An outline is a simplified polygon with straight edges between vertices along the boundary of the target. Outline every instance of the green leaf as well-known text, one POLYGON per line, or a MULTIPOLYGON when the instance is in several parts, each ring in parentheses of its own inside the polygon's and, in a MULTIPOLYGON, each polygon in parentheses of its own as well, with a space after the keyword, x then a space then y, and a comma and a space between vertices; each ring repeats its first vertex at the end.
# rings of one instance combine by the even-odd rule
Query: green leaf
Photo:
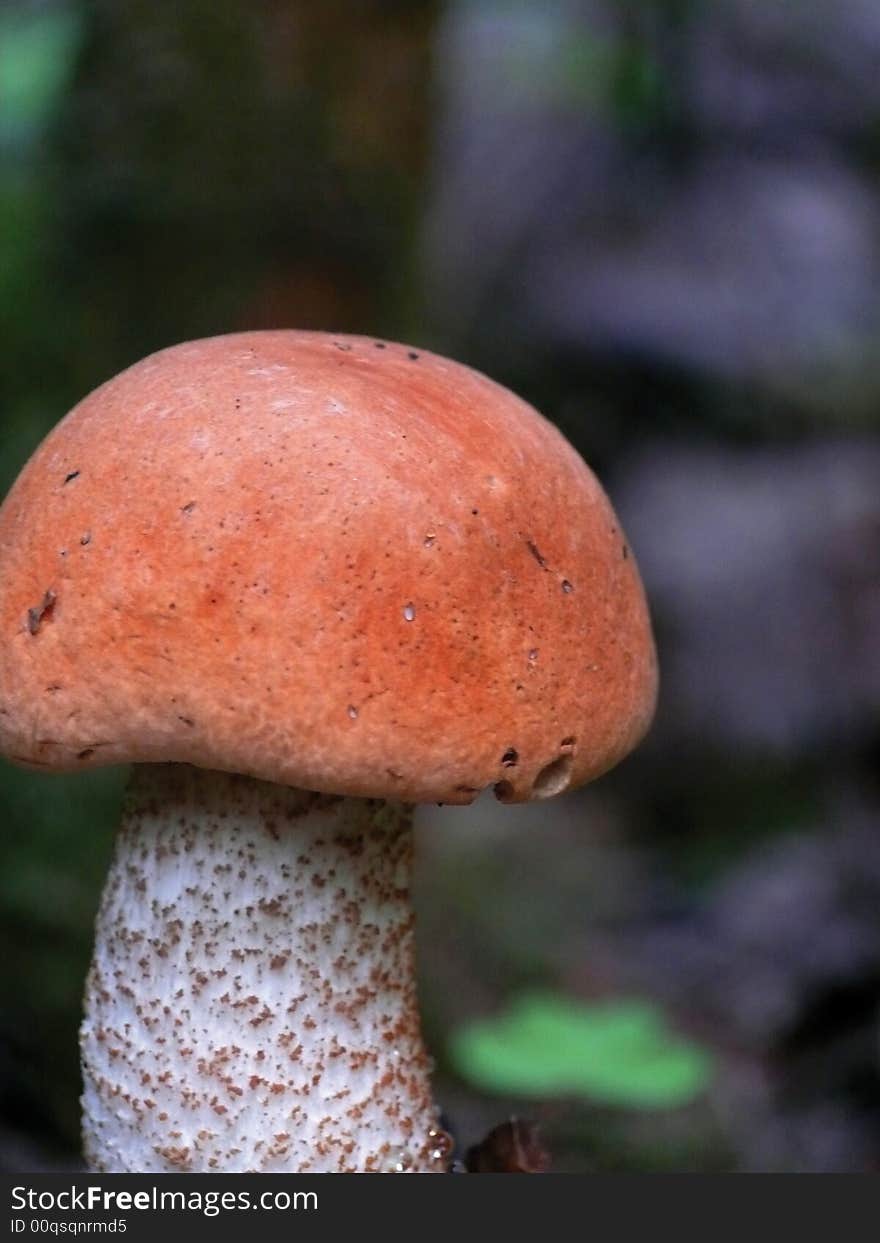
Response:
POLYGON ((548 993, 527 994, 516 1000, 504 1016, 466 1026, 453 1036, 450 1053, 458 1073, 486 1091, 536 1097, 578 1095, 600 1104, 648 1109, 670 1108, 685 1105, 706 1089, 713 1071, 710 1053, 671 1031, 660 1008, 643 999, 622 999, 586 1004, 548 993))

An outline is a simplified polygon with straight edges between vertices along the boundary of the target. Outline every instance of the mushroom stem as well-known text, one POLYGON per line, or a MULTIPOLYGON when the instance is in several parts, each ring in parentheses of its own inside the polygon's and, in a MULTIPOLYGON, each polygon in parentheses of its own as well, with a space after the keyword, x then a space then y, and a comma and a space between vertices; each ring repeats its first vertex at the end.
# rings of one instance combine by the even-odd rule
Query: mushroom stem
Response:
POLYGON ((185 765, 136 765, 114 859, 99 912, 81 1036, 84 1073, 84 1137, 89 1166, 99 1171, 444 1171, 448 1144, 436 1121, 416 1002, 412 911, 409 892, 412 851, 411 810, 381 801, 324 795, 185 765))

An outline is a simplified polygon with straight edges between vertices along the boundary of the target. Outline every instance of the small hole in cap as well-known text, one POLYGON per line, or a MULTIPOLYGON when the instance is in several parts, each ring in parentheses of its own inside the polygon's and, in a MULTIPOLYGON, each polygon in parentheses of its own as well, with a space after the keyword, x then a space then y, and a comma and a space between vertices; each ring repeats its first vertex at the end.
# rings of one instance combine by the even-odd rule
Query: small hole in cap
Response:
POLYGON ((494 786, 494 793, 496 798, 503 803, 511 801, 514 795, 514 787, 512 783, 505 780, 497 782, 494 786))
POLYGON ((571 756, 566 755, 558 758, 543 768, 536 777, 532 787, 532 798, 537 799, 543 799, 552 797, 564 791, 569 784, 573 763, 571 756))

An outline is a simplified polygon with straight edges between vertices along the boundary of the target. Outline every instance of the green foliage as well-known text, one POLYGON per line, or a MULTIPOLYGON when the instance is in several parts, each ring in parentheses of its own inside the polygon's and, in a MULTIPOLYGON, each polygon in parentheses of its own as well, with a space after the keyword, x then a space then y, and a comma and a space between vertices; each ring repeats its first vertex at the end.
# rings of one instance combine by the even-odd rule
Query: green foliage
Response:
POLYGON ((712 1076, 712 1058, 703 1048, 672 1033, 659 1007, 642 999, 622 999, 586 1004, 546 992, 522 995, 502 1017, 466 1026, 453 1036, 450 1055, 460 1074, 486 1091, 536 1097, 576 1094, 598 1104, 644 1109, 665 1109, 686 1105, 706 1089, 712 1076))
POLYGON ((53 113, 58 99, 68 83, 80 43, 81 23, 78 13, 72 8, 45 7, 26 12, 0 12, 0 136, 7 141, 30 139, 40 130, 53 113))
POLYGON ((111 768, 69 775, 31 774, 0 762, 0 806, 3 810, 0 838, 0 960, 3 964, 3 995, 10 1000, 0 1019, 0 1043, 8 1060, 6 1072, 15 1083, 24 1117, 39 1107, 42 1131, 72 1147, 77 1146, 79 1081, 77 1039, 82 990, 91 950, 92 928, 101 887, 109 862, 127 770, 111 768))

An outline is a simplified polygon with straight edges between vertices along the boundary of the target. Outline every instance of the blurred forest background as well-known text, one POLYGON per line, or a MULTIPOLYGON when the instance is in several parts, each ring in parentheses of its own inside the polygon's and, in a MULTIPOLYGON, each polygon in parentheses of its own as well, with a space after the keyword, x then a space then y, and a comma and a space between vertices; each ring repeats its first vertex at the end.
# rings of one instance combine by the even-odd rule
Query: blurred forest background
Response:
MULTIPOLYGON (((603 478, 635 548, 654 611, 664 681, 657 725, 639 753, 594 787, 542 806, 426 810, 419 836, 420 981, 438 1095, 463 1151, 512 1114, 537 1120, 554 1169, 880 1171, 880 5, 872 0, 209 0, 0 0, 0 481, 4 491, 45 432, 85 392, 148 352, 183 339, 244 328, 296 326, 382 334, 455 355, 516 389, 556 421, 603 478)), ((77 1021, 94 917, 125 774, 114 770, 55 778, 0 770, 0 1166, 9 1170, 75 1168, 78 1161, 77 1021)))

